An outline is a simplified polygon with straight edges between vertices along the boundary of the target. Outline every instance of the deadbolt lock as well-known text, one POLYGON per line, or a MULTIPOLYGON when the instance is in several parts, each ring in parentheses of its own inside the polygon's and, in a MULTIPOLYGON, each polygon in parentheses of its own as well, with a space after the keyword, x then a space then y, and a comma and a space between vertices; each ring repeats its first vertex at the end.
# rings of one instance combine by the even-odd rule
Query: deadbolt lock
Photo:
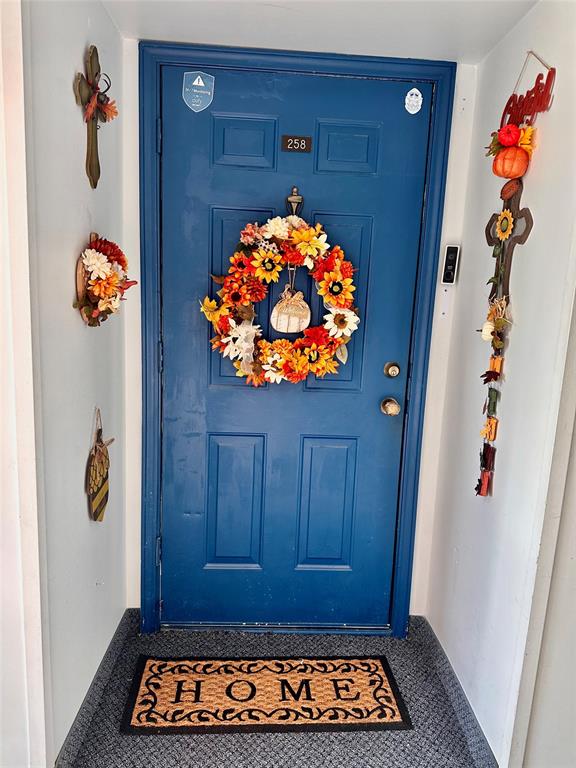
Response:
POLYGON ((400 367, 398 363, 394 362, 387 362, 384 367, 384 372, 386 376, 393 378, 397 377, 400 373, 400 367))
POLYGON ((383 414, 389 416, 397 416, 401 410, 401 406, 395 398, 390 397, 383 399, 380 405, 380 409, 383 414))

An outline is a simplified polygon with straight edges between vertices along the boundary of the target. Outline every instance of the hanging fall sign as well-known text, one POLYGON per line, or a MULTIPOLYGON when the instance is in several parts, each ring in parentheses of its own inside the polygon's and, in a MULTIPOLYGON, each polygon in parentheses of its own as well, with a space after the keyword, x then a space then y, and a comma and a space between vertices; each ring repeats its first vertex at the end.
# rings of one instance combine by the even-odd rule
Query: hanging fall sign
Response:
POLYGON ((311 225, 297 215, 271 218, 263 224, 248 223, 240 235, 240 240, 231 258, 227 275, 212 277, 221 286, 215 299, 205 298, 201 304, 201 311, 212 325, 216 334, 211 341, 213 349, 232 361, 239 377, 245 378, 247 383, 257 387, 266 383, 301 382, 310 374, 320 377, 337 372, 339 364, 347 361, 347 344, 358 327, 360 319, 354 306, 353 266, 339 246, 330 246, 321 224, 311 225), (281 333, 302 333, 296 340, 281 338, 271 341, 265 339, 256 317, 255 306, 266 298, 271 285, 278 282, 284 268, 288 274, 288 282, 270 317, 271 326, 281 333), (323 301, 325 310, 322 324, 310 327, 311 313, 302 293, 295 290, 295 274, 299 267, 306 269, 323 301))
POLYGON ((487 389, 484 407, 485 422, 480 434, 484 441, 480 455, 480 475, 476 487, 477 495, 488 496, 492 490, 499 420, 497 414, 504 364, 504 354, 511 322, 509 309, 510 301, 510 281, 513 255, 516 247, 526 242, 533 228, 533 218, 529 209, 521 206, 523 178, 529 167, 534 147, 535 136, 534 123, 538 114, 550 108, 556 69, 548 67, 534 52, 530 51, 512 94, 503 111, 500 128, 493 132, 487 154, 493 157, 492 170, 495 175, 508 180, 501 189, 502 210, 498 213, 493 213, 486 226, 485 235, 495 261, 494 273, 488 282, 490 289, 486 319, 481 329, 481 338, 492 346, 488 367, 481 377, 487 389), (522 95, 515 93, 531 56, 535 58, 547 69, 546 81, 540 73, 532 88, 522 95))
POLYGON ((86 471, 86 492, 88 497, 90 518, 96 522, 102 522, 104 517, 109 495, 109 469, 110 463, 108 451, 108 447, 115 439, 103 440, 103 430, 100 409, 96 408, 96 425, 92 448, 89 455, 86 471))
POLYGON ((92 189, 96 189, 100 176, 100 167, 98 147, 98 133, 99 123, 111 122, 118 114, 116 102, 109 97, 107 93, 111 86, 110 78, 106 74, 101 72, 97 47, 92 45, 88 50, 85 63, 85 74, 77 73, 74 82, 74 91, 77 104, 82 107, 87 129, 86 172, 92 189))

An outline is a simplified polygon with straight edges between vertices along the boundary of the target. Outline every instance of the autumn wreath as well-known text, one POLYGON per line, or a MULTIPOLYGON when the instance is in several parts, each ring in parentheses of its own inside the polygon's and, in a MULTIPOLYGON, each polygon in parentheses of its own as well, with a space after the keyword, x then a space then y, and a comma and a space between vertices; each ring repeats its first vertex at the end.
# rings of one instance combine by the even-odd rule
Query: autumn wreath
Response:
POLYGON ((311 225, 297 215, 271 218, 263 225, 248 223, 241 233, 240 240, 231 258, 227 276, 211 276, 222 287, 217 291, 218 299, 205 298, 201 303, 201 311, 212 325, 216 334, 211 341, 213 349, 232 361, 239 377, 245 377, 248 384, 257 387, 265 383, 300 382, 310 374, 320 377, 338 372, 339 362, 345 363, 347 358, 346 346, 360 321, 354 302, 353 266, 339 246, 330 247, 321 224, 311 225), (254 306, 266 298, 271 283, 277 283, 284 268, 288 271, 288 284, 271 314, 271 326, 281 332, 303 332, 295 341, 282 337, 273 341, 264 340, 261 327, 257 324, 254 306), (322 325, 309 327, 311 313, 302 293, 293 289, 297 267, 304 267, 313 279, 326 310, 322 325))

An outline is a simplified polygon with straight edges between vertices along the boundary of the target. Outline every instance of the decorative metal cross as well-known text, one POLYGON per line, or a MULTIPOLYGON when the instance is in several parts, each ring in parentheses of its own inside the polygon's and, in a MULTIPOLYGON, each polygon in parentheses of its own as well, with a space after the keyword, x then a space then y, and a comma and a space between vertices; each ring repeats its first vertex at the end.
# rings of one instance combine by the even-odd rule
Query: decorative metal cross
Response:
POLYGON ((494 248, 493 255, 496 260, 494 276, 489 280, 492 286, 489 300, 505 297, 509 300, 510 292, 510 280, 513 255, 516 246, 525 244, 533 227, 533 218, 529 208, 520 208, 520 201, 524 185, 520 179, 515 179, 506 183, 501 190, 500 196, 503 201, 502 211, 510 211, 513 221, 511 234, 504 242, 496 235, 496 225, 500 215, 494 212, 488 222, 485 231, 487 243, 494 248))
POLYGON ((529 208, 520 208, 523 185, 521 179, 512 179, 503 186, 500 195, 503 202, 501 214, 493 213, 486 226, 485 233, 488 245, 493 246, 493 255, 496 259, 494 274, 490 280, 491 288, 489 302, 493 310, 491 325, 493 333, 493 352, 488 370, 482 376, 484 383, 490 385, 484 407, 487 418, 481 436, 485 439, 480 456, 480 476, 476 488, 476 493, 481 496, 489 495, 494 468, 496 449, 493 444, 497 437, 498 421, 496 414, 499 397, 498 383, 502 372, 506 322, 506 309, 509 303, 510 293, 510 282, 513 254, 517 245, 523 245, 527 240, 533 227, 533 218, 529 208), (497 316, 501 317, 501 326, 496 328, 497 316))
POLYGON ((74 82, 74 91, 77 104, 84 109, 84 119, 87 125, 86 172, 92 188, 96 189, 100 176, 100 169, 97 132, 99 122, 111 122, 118 114, 116 103, 106 94, 111 86, 110 78, 105 74, 101 72, 98 53, 96 46, 90 46, 86 55, 85 70, 86 74, 77 73, 74 82), (100 84, 104 84, 103 89, 100 84))

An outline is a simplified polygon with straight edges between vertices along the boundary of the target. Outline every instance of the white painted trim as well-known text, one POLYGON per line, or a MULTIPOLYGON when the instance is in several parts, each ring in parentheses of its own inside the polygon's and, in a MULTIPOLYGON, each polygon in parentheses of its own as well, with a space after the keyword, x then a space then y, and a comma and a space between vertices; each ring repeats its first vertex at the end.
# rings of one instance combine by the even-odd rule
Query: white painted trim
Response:
MULTIPOLYGON (((140 587, 141 549, 140 545, 141 511, 142 380, 141 353, 141 303, 139 291, 134 291, 124 306, 125 340, 124 368, 125 396, 125 545, 126 607, 140 607, 140 587)), ((131 39, 123 39, 123 76, 122 91, 123 113, 123 231, 122 236, 123 248, 129 259, 131 277, 140 282, 139 157, 139 84, 138 41, 131 39)))
MULTIPOLYGON (((10 722, 3 717, 3 728, 18 716, 26 726, 18 733, 3 734, 4 744, 9 738, 12 750, 17 749, 21 768, 46 766, 46 740, 43 669, 40 571, 37 508, 36 467, 28 237, 23 57, 21 0, 0 3, 0 167, 3 171, 0 177, 1 267, 0 321, 3 331, 0 347, 0 415, 3 427, 1 447, 2 505, 2 557, 10 582, 3 584, 3 596, 10 592, 10 602, 4 602, 2 616, 2 649, 13 654, 10 659, 2 659, 11 666, 4 671, 16 675, 16 665, 21 664, 21 684, 25 695, 15 700, 23 710, 11 714, 10 722)), ((11 761, 16 757, 2 754, 11 761)))
MULTIPOLYGON (((441 454, 438 450, 445 421, 448 366, 453 334, 454 303, 458 294, 458 281, 453 285, 441 285, 442 257, 439 260, 429 363, 421 457, 410 613, 429 616, 430 594, 431 542, 434 534, 441 454)), ((461 245, 463 238, 465 210, 469 181, 473 131, 476 117, 475 110, 478 72, 476 66, 458 64, 456 78, 443 221, 441 255, 449 244, 461 245)))

